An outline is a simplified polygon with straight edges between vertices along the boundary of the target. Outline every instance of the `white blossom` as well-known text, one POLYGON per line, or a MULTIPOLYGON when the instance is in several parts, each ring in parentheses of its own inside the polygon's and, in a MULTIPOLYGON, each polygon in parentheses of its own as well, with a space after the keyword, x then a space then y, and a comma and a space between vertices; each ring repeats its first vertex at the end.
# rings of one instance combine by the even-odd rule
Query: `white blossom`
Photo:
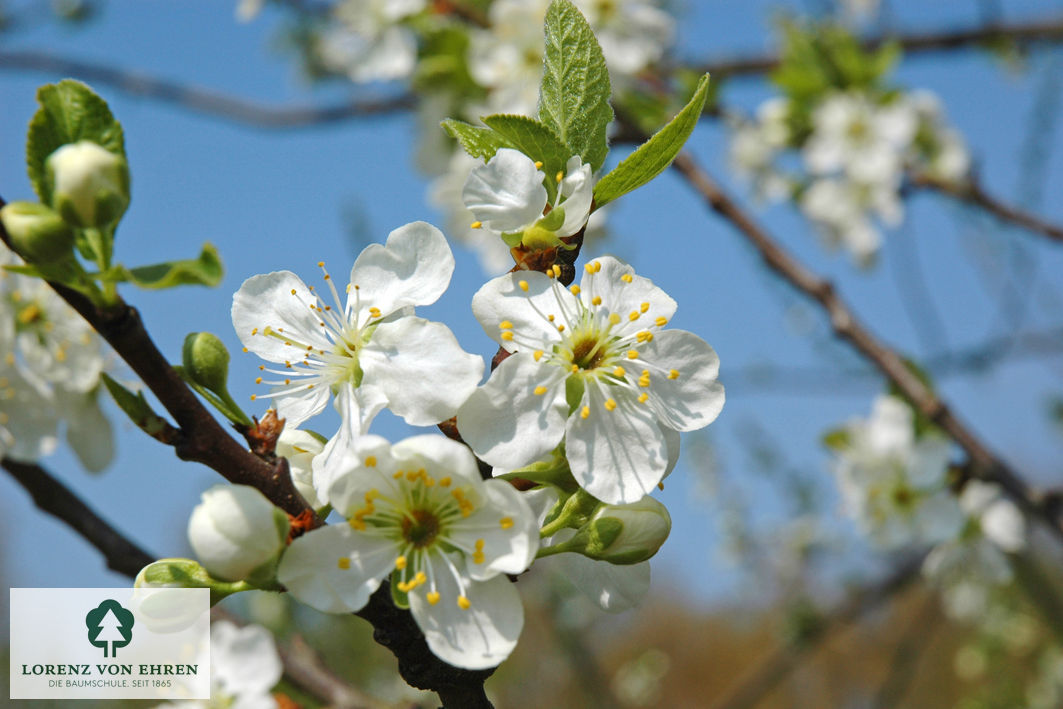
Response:
POLYGON ((129 181, 128 168, 123 158, 92 141, 82 140, 75 143, 67 143, 56 150, 46 159, 46 167, 51 182, 53 207, 72 223, 81 227, 105 227, 117 221, 129 203, 129 181))
POLYGON ((520 493, 503 480, 481 480, 475 460, 467 447, 438 435, 415 436, 392 446, 379 436, 365 435, 351 442, 344 457, 315 478, 320 495, 349 521, 316 529, 294 540, 282 558, 277 577, 297 599, 323 612, 342 613, 360 610, 387 576, 408 601, 410 610, 434 654, 452 665, 473 669, 491 667, 505 659, 513 649, 523 624, 523 610, 518 594, 506 575, 524 572, 534 558, 539 546, 538 524, 520 493))
POLYGON ((334 9, 336 24, 329 27, 321 37, 317 46, 318 57, 326 67, 346 73, 353 82, 400 79, 409 76, 415 67, 417 56, 416 38, 411 29, 401 25, 403 20, 422 11, 427 0, 345 0, 334 9))
POLYGON ((566 291, 551 277, 538 272, 519 272, 491 280, 473 298, 473 311, 487 333, 511 353, 458 411, 458 428, 478 456, 494 466, 514 471, 539 459, 565 440, 567 458, 576 481, 594 496, 612 505, 638 501, 661 481, 669 464, 668 430, 687 431, 705 427, 717 417, 724 403, 723 387, 716 380, 719 362, 716 352, 700 338, 686 331, 663 329, 676 310, 676 303, 647 278, 636 276, 630 266, 608 255, 587 264, 581 284, 566 291))
POLYGON ((469 72, 475 81, 489 90, 488 105, 491 112, 535 115, 538 101, 538 91, 542 74, 544 46, 543 23, 549 0, 494 0, 488 12, 490 28, 471 32, 468 59, 469 72))
POLYGON ((644 0, 574 0, 593 29, 611 74, 618 75, 633 75, 660 59, 670 47, 673 40, 675 22, 672 17, 655 3, 644 0))
POLYGON ((278 378, 260 383, 272 385, 279 414, 294 428, 323 409, 333 391, 343 414, 358 419, 354 428, 363 429, 384 403, 411 425, 430 425, 451 417, 479 381, 483 367, 482 358, 464 352, 447 326, 413 316, 413 306, 432 304, 447 288, 455 263, 443 233, 425 222, 414 222, 391 232, 385 245, 373 244, 363 250, 352 267, 345 305, 328 274, 324 274, 330 296, 321 297, 290 270, 250 277, 233 297, 232 318, 237 334, 248 350, 283 367, 262 368, 278 378))
POLYGON ((950 450, 949 441, 936 433, 927 433, 916 439, 912 411, 905 402, 893 396, 881 396, 875 399, 870 419, 851 421, 844 430, 847 441, 839 451, 833 467, 847 511, 876 545, 886 549, 894 549, 911 544, 931 545, 954 538, 963 526, 964 516, 956 500, 945 484, 950 450))
MULTIPOLYGON (((502 148, 485 164, 471 170, 462 193, 463 201, 478 221, 476 225, 506 238, 510 235, 523 236, 525 246, 542 248, 559 245, 557 239, 575 234, 587 224, 593 200, 594 181, 590 165, 584 165, 579 156, 572 156, 567 162, 565 172, 554 177, 558 183, 556 199, 550 209, 550 216, 544 217, 548 202, 548 192, 543 183, 547 176, 539 169, 541 165, 517 150, 502 148), (561 213, 564 217, 559 224, 555 223, 561 213)), ((521 242, 515 238, 510 246, 521 242)))
POLYGON ((277 441, 275 449, 276 455, 287 459, 294 486, 307 503, 316 510, 324 506, 324 502, 318 499, 313 483, 313 459, 323 452, 325 441, 320 437, 307 431, 284 427, 277 441))

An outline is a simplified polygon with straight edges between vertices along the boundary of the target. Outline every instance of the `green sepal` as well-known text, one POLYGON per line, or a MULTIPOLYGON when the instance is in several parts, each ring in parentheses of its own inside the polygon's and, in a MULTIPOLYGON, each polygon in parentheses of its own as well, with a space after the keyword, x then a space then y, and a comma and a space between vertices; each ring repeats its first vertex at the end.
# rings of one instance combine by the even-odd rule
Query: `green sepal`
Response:
POLYGON ((569 407, 569 414, 572 415, 576 412, 582 400, 585 390, 585 383, 582 377, 578 376, 569 376, 565 383, 565 388, 566 402, 569 407))
POLYGON ((167 427, 167 422, 155 413, 146 400, 142 392, 132 393, 106 373, 101 373, 103 382, 114 401, 132 421, 137 426, 151 436, 155 437, 167 427))
POLYGON ((678 154, 699 121, 708 94, 709 74, 704 74, 693 95, 684 108, 664 127, 639 147, 597 183, 594 190, 595 203, 599 207, 651 181, 668 167, 678 154))
POLYGON ((47 177, 45 162, 54 151, 66 144, 88 139, 126 160, 123 130, 119 122, 115 119, 106 102, 83 83, 68 78, 54 84, 48 84, 40 87, 37 92, 39 108, 29 123, 26 148, 27 170, 30 181, 42 203, 52 204, 51 186, 47 177))
POLYGON ((129 282, 143 289, 164 289, 184 285, 195 285, 216 286, 221 282, 223 275, 223 268, 216 249, 209 243, 205 243, 198 258, 161 263, 129 269, 119 263, 97 276, 100 281, 107 283, 129 282))
POLYGON ((399 584, 403 581, 402 577, 403 573, 400 569, 394 569, 391 575, 389 584, 392 602, 397 608, 404 609, 409 609, 409 598, 407 593, 399 589, 399 584))
POLYGON ((524 233, 522 230, 517 232, 505 232, 500 235, 504 243, 511 248, 515 248, 521 244, 523 239, 524 233))
POLYGON ((585 18, 570 0, 553 0, 545 15, 545 35, 544 70, 540 91, 539 119, 554 131, 560 140, 596 172, 600 169, 608 152, 607 127, 614 117, 610 103, 611 89, 608 71, 601 48, 585 18))
MULTIPOLYGON (((549 459, 538 461, 528 466, 497 476, 502 479, 510 480, 518 478, 545 485, 550 485, 564 492, 571 493, 575 492, 579 487, 572 475, 569 465, 565 457, 563 444, 553 451, 549 459)), ((560 500, 556 509, 560 510, 560 500)), ((547 521, 553 518, 548 515, 547 521)))
POLYGON ((476 126, 454 119, 446 119, 440 123, 447 134, 454 138, 470 156, 489 160, 496 153, 499 148, 508 147, 502 136, 489 128, 476 126))

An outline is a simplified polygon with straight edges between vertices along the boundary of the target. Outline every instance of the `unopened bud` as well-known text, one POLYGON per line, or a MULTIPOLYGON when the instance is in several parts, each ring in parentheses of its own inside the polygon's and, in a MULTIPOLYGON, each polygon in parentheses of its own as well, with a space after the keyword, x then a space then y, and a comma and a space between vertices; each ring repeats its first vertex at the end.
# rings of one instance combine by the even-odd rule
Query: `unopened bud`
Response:
POLYGON ((267 585, 274 580, 276 563, 281 551, 285 548, 289 527, 288 516, 277 508, 258 490, 247 485, 216 485, 202 494, 202 502, 193 510, 188 527, 189 540, 198 558, 212 577, 227 581, 246 580, 255 585, 267 585))
POLYGON ((615 564, 634 564, 648 559, 655 555, 670 533, 671 522, 669 513, 664 505, 648 496, 636 502, 622 505, 603 505, 568 544, 572 545, 581 544, 583 548, 580 552, 591 558, 608 561, 615 564))
POLYGON ((45 162, 52 189, 52 206, 70 223, 81 228, 105 228, 117 222, 128 206, 130 199, 128 167, 124 158, 91 141, 84 140, 64 145, 51 154, 45 162))
POLYGON ((0 210, 0 218, 15 250, 27 261, 34 264, 49 264, 66 260, 71 257, 75 239, 73 231, 60 215, 45 205, 27 202, 17 202, 6 205, 0 210))
POLYGON ((134 582, 134 589, 199 588, 209 588, 212 606, 227 596, 239 591, 252 590, 251 586, 243 582, 229 583, 212 578, 205 568, 194 560, 179 558, 166 558, 154 562, 143 568, 138 574, 134 582))
POLYGON ((182 351, 182 364, 185 375, 190 380, 208 390, 220 395, 227 394, 227 379, 230 356, 225 346, 218 337, 208 332, 200 332, 187 334, 182 351))

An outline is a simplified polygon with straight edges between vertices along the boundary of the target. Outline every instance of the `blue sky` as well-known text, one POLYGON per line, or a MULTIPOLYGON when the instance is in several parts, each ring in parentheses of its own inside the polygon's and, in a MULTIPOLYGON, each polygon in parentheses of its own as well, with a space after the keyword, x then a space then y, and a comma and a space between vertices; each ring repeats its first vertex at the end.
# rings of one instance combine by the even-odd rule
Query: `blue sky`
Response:
MULTIPOLYGON (((177 362, 185 333, 205 329, 222 336, 234 353, 229 384, 239 402, 250 395, 258 361, 241 353, 229 319, 231 295, 247 276, 285 268, 315 280, 319 259, 344 274, 360 247, 348 237, 343 210, 357 207, 373 240, 382 241, 390 230, 413 220, 443 221, 424 199, 425 181, 413 168, 414 120, 403 114, 306 130, 268 132, 237 126, 100 87, 124 127, 133 175, 133 203, 118 233, 117 258, 128 266, 193 256, 204 240, 219 246, 227 274, 218 289, 187 288, 156 293, 127 291, 162 351, 177 362)), ((673 534, 655 563, 656 583, 703 601, 735 601, 740 577, 719 558, 720 510, 747 505, 760 525, 771 527, 781 520, 787 504, 776 480, 758 473, 741 443, 753 424, 769 434, 791 467, 809 471, 828 510, 834 507, 820 434, 851 416, 865 415, 880 385, 873 377, 843 388, 826 387, 793 373, 857 367, 857 357, 828 339, 821 314, 764 270, 753 252, 728 225, 709 214, 684 183, 669 174, 620 202, 612 217, 613 239, 597 248, 631 261, 680 303, 673 326, 695 331, 719 351, 729 400, 720 419, 707 430, 727 482, 711 497, 692 472, 700 466, 688 456, 661 496, 673 513, 673 534), (761 364, 792 372, 779 392, 760 391, 739 374, 761 364)), ((843 254, 825 254, 806 223, 788 207, 771 207, 758 216, 783 244, 815 270, 836 280, 842 294, 887 342, 916 355, 944 346, 962 348, 1009 329, 999 313, 998 277, 1023 259, 1013 245, 1032 245, 1036 276, 1019 271, 1033 303, 1026 330, 1061 323, 1060 248, 1043 247, 1038 238, 966 216, 947 201, 920 195, 910 201, 907 226, 889 235, 879 265, 868 274, 855 270, 843 254), (947 326, 921 339, 909 313, 936 311, 947 326), (912 290, 918 262, 930 296, 912 290)), ((47 24, 6 37, 4 48, 33 48, 164 77, 276 105, 321 103, 346 95, 345 88, 308 88, 287 58, 271 50, 280 18, 269 11, 250 25, 235 22, 230 2, 110 2, 90 25, 74 30, 47 24)), ((1049 71, 1059 72, 1060 55, 1036 54, 1025 73, 1009 72, 983 54, 963 53, 906 62, 896 76, 901 85, 930 88, 943 97, 950 119, 967 135, 988 188, 1012 199, 1021 176, 1016 157, 1022 149, 1035 90, 1049 71)), ((112 409, 120 451, 111 471, 90 477, 62 452, 43 462, 103 515, 159 556, 189 556, 184 527, 200 492, 221 479, 204 467, 179 463, 167 448, 139 434, 112 409)), ((1057 479, 1061 439, 1043 415, 1046 395, 1060 392, 1060 359, 1051 362, 1006 364, 990 375, 946 379, 939 386, 967 422, 1009 461, 1039 480, 1057 479)), ((0 559, 9 586, 108 586, 126 582, 105 570, 98 554, 62 525, 34 510, 21 489, 1 475, 0 559)), ((767 49, 775 3, 690 3, 681 24, 681 56, 712 58, 767 49)), ((9 201, 32 196, 24 171, 23 143, 37 85, 62 77, 0 70, 0 194, 9 201)), ((469 311, 469 299, 485 278, 470 253, 457 248, 458 265, 450 291, 422 314, 449 324, 467 350, 490 357, 494 350, 469 311)), ((898 26, 948 26, 977 22, 976 3, 892 3, 898 26)), ((1057 120, 1044 136, 1050 152, 1041 212, 1063 223, 1063 205, 1050 197, 1060 191, 1063 130, 1057 120)), ((694 134, 689 147, 714 175, 726 177, 726 145, 719 125, 706 123, 694 134)), ((767 94, 763 81, 741 81, 723 94, 730 104, 752 110, 767 94)), ((1006 3, 1010 19, 1048 15, 1059 3, 1006 3)), ((395 440, 412 431, 394 418, 374 430, 395 440)), ((742 186, 726 179, 729 189, 751 205, 742 186)), ((844 537, 846 524, 830 526, 844 537)))

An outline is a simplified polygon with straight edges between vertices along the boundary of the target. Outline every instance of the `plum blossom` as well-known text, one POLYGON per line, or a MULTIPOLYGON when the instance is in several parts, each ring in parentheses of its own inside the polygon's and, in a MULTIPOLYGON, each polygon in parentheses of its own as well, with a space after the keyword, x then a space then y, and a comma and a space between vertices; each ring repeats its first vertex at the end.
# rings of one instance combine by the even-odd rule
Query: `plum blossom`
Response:
POLYGON ((488 11, 490 29, 471 32, 468 59, 469 72, 477 83, 490 90, 487 100, 489 111, 527 115, 536 114, 545 43, 542 28, 549 0, 495 0, 488 11))
POLYGON ((502 148, 487 163, 471 170, 462 193, 464 203, 478 221, 474 225, 498 234, 512 247, 522 242, 531 249, 540 249, 560 245, 558 239, 576 234, 587 223, 592 205, 594 182, 590 165, 583 165, 580 156, 572 156, 567 162, 565 171, 553 177, 558 184, 557 195, 548 216, 544 216, 548 203, 548 192, 543 183, 547 176, 539 169, 541 165, 517 150, 502 148))
POLYGON ((673 41, 675 23, 672 17, 655 3, 644 0, 574 0, 576 4, 594 30, 611 73, 626 76, 634 75, 662 57, 673 41))
POLYGON ((231 709, 274 709, 279 705, 269 691, 282 679, 283 666, 271 634, 265 627, 258 625, 239 627, 226 619, 211 623, 211 699, 206 701, 187 701, 158 705, 158 709, 168 708, 231 709))
POLYGON ((881 235, 873 220, 873 215, 878 215, 883 222, 891 227, 899 225, 903 217, 903 209, 897 194, 896 186, 883 184, 873 185, 864 184, 838 177, 827 177, 814 180, 800 197, 799 206, 808 218, 816 224, 828 246, 832 247, 843 246, 849 251, 857 264, 863 266, 871 264, 881 244, 881 235))
POLYGON ((390 577, 394 593, 405 599, 432 652, 454 666, 475 669, 495 666, 507 657, 515 645, 523 624, 523 610, 519 596, 505 574, 521 573, 530 565, 539 547, 539 529, 531 509, 516 489, 502 480, 482 480, 471 452, 464 446, 438 435, 415 436, 392 446, 379 436, 365 435, 351 442, 344 457, 314 477, 320 495, 349 521, 316 529, 296 539, 282 557, 277 577, 298 600, 326 613, 343 613, 360 610, 385 578, 390 577))
POLYGON ((706 426, 716 418, 724 404, 724 389, 716 379, 720 362, 714 350, 702 339, 686 331, 663 329, 676 310, 676 302, 626 264, 608 255, 586 264, 581 284, 566 291, 553 277, 537 272, 512 273, 486 283, 473 298, 473 311, 488 335, 511 353, 459 410, 458 430, 480 458, 495 466, 512 471, 538 460, 564 440, 566 456, 576 481, 595 497, 613 505, 638 501, 662 480, 669 463, 668 431, 690 431, 706 426))
POLYGON ((336 24, 328 28, 320 39, 317 49, 319 58, 326 67, 346 73, 352 81, 360 83, 381 80, 401 79, 410 75, 415 67, 417 56, 416 38, 412 31, 401 24, 403 20, 422 11, 426 5, 426 0, 346 0, 333 9, 336 24))
POLYGON ((482 358, 464 352, 447 326, 413 316, 413 306, 431 304, 447 289, 455 262, 442 232, 425 222, 416 222, 392 231, 385 245, 371 244, 361 253, 352 266, 345 304, 327 271, 324 276, 330 296, 322 297, 289 270, 258 275, 246 280, 233 298, 232 319, 238 336, 248 350, 281 368, 259 368, 278 377, 267 382, 260 376, 257 382, 271 385, 278 412, 294 428, 324 408, 332 391, 342 414, 360 434, 384 404, 412 425, 429 425, 449 418, 475 387, 483 369, 482 358))
POLYGON ((916 439, 912 411, 904 401, 892 396, 880 396, 874 402, 870 419, 852 420, 841 432, 845 443, 838 452, 833 468, 847 511, 876 545, 886 549, 894 549, 911 544, 935 544, 954 538, 964 523, 963 512, 945 484, 951 445, 942 435, 929 432, 916 439))

